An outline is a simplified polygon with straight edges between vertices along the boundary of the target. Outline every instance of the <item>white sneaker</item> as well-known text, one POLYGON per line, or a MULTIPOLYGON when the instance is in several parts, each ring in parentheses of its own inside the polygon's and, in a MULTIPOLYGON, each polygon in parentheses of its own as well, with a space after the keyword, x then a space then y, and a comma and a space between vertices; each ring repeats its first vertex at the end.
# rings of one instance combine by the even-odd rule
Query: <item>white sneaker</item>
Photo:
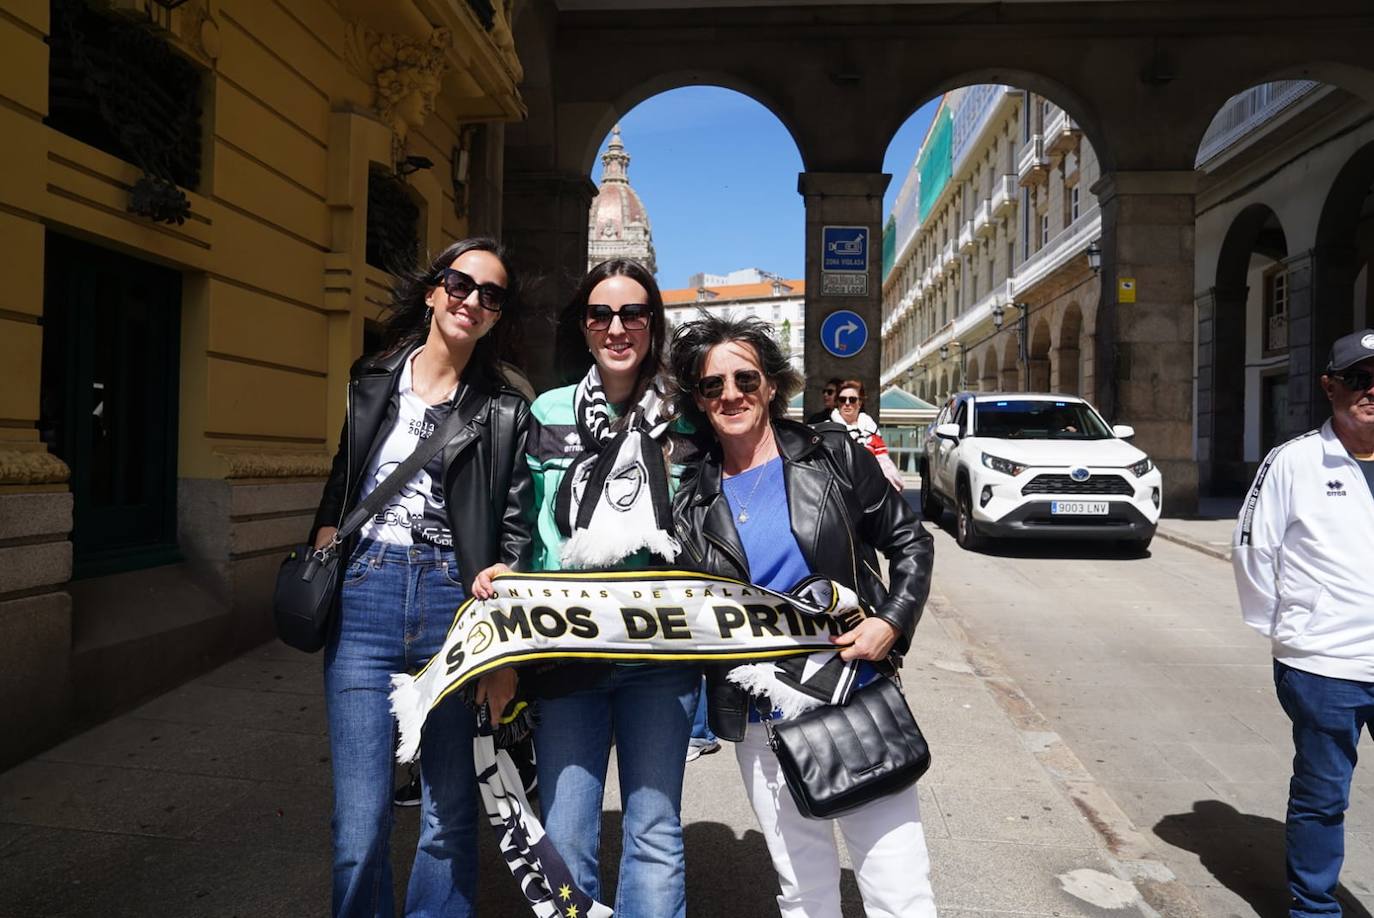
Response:
POLYGON ((717 740, 709 740, 693 738, 689 742, 686 753, 686 757, 685 761, 689 763, 702 756, 718 752, 721 748, 721 743, 717 740))

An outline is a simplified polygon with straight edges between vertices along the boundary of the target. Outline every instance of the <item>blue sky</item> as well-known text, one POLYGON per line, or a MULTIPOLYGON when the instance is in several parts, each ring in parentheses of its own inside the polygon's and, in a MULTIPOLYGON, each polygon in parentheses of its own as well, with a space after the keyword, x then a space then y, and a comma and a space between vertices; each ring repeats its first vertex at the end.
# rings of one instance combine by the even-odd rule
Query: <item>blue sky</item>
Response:
MULTIPOLYGON (((752 266, 798 278, 804 276, 804 207, 796 188, 802 160, 787 130, 767 109, 742 94, 716 87, 687 87, 658 95, 635 107, 621 119, 622 135, 630 159, 629 180, 645 203, 652 226, 662 288, 686 287, 688 276, 699 271, 721 273, 752 266)), ((884 201, 884 217, 914 157, 936 105, 932 101, 907 120, 892 141, 884 161, 884 171, 894 174, 884 201)), ((601 164, 598 157, 591 175, 599 183, 601 164)))

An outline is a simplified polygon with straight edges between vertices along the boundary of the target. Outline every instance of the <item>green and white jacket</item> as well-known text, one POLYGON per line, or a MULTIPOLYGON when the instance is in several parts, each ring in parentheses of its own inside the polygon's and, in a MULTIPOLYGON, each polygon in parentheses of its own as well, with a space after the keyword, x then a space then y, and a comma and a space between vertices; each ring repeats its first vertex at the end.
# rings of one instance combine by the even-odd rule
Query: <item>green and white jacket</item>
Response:
MULTIPOLYGON (((535 571, 556 571, 562 569, 560 558, 565 538, 558 528, 555 515, 557 493, 565 473, 584 448, 576 423, 574 400, 576 384, 544 392, 531 405, 531 421, 526 458, 534 480, 534 548, 531 568, 535 571)), ((690 440, 691 427, 680 419, 670 432, 669 495, 675 494, 682 474, 696 452, 690 440)), ((617 564, 618 569, 642 568, 652 563, 648 552, 642 551, 617 564)))

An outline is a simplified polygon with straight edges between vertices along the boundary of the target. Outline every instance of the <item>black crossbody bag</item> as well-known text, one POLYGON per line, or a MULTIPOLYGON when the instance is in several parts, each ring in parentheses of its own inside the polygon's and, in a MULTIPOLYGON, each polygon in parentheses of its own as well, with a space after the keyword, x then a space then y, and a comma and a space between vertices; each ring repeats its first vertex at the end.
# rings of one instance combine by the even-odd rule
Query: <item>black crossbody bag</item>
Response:
POLYGON ((289 646, 308 653, 318 652, 327 641, 340 594, 343 570, 347 560, 341 553, 342 545, 359 529, 453 438, 461 421, 459 408, 456 404, 447 419, 431 436, 420 442, 415 451, 376 487, 341 523, 330 543, 319 550, 309 543, 295 546, 279 568, 273 597, 274 619, 278 637, 289 646))
POLYGON ((847 813, 869 802, 911 786, 928 770, 931 760, 929 748, 894 677, 883 676, 854 691, 845 705, 825 705, 786 721, 773 721, 770 712, 760 711, 770 748, 774 751, 789 790, 801 813, 812 818, 829 818, 847 813))

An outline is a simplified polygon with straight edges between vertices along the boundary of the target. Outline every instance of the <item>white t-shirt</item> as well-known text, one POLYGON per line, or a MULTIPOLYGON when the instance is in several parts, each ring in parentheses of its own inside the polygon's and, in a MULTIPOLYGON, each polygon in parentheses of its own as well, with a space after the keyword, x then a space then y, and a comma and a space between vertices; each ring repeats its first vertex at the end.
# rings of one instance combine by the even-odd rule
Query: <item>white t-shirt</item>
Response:
MULTIPOLYGON (((443 455, 441 450, 365 524, 361 531, 361 538, 399 545, 429 544, 451 549, 452 542, 442 481, 443 455)), ((421 440, 428 438, 444 423, 453 409, 454 389, 442 403, 430 406, 412 390, 412 364, 422 348, 417 348, 404 361, 398 385, 398 411, 395 424, 376 453, 364 477, 360 499, 365 499, 390 473, 413 453, 421 440)))

